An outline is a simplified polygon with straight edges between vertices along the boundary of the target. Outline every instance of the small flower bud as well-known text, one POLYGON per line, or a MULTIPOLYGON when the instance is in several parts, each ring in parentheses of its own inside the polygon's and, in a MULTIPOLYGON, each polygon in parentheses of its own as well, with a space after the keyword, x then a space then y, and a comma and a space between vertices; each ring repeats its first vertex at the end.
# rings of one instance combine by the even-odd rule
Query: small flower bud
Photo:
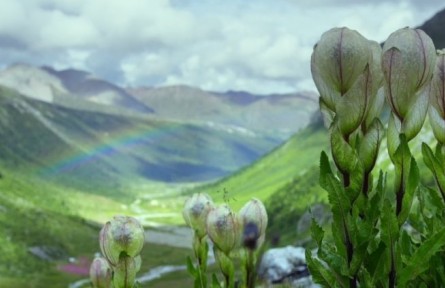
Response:
POLYGON ((436 138, 440 143, 445 144, 445 49, 438 51, 435 69, 433 74, 433 78, 431 83, 430 96, 430 102, 431 106, 429 110, 429 117, 433 132, 436 138))
POLYGON ((206 235, 206 224, 207 216, 210 211, 214 206, 213 202, 211 198, 208 194, 202 193, 196 193, 186 200, 184 204, 183 213, 183 217, 188 226, 192 228, 198 237, 200 239, 206 235))
POLYGON ((111 221, 107 222, 100 232, 100 247, 103 254, 110 264, 114 266, 118 263, 121 252, 131 257, 137 256, 140 252, 144 243, 144 231, 142 226, 135 218, 126 216, 115 216, 111 221))
POLYGON ((260 200, 256 199, 252 199, 245 204, 241 209, 239 213, 240 224, 243 230, 243 241, 245 246, 250 249, 254 249, 261 246, 265 239, 265 233, 267 225, 268 219, 267 212, 264 205, 260 200), (254 225, 258 231, 257 236, 256 243, 251 243, 254 230, 254 225), (249 243, 251 247, 248 247, 249 243))
POLYGON ((90 278, 94 288, 109 288, 111 283, 112 275, 112 271, 106 259, 101 257, 99 257, 94 259, 90 267, 90 278))
POLYGON ((426 99, 425 95, 432 76, 436 57, 434 45, 430 37, 421 30, 417 29, 404 28, 396 31, 391 34, 385 43, 383 48, 382 67, 384 78, 385 95, 394 114, 402 124, 400 133, 405 133, 408 140, 412 139, 420 130, 423 124, 428 106, 425 104, 426 99))
POLYGON ((209 213, 207 217, 207 222, 206 226, 208 235, 216 247, 223 252, 228 255, 231 251, 237 247, 239 243, 239 226, 238 219, 235 213, 226 205, 222 205, 212 209, 209 213))

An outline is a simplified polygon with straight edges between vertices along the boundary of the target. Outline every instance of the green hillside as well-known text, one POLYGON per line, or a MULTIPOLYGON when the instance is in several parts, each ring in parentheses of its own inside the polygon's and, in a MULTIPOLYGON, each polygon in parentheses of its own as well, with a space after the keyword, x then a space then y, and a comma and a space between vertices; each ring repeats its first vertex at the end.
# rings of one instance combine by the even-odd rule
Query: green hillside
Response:
POLYGON ((253 161, 276 144, 275 140, 259 135, 198 125, 187 124, 142 118, 137 118, 71 109, 34 100, 20 96, 17 92, 0 86, 0 162, 9 169, 37 175, 42 178, 99 194, 106 194, 113 196, 131 194, 127 187, 137 182, 177 183, 207 181, 226 175, 253 161))
POLYGON ((192 191, 195 192, 204 192, 208 193, 217 201, 224 201, 224 196, 228 199, 231 205, 236 209, 240 208, 244 203, 252 197, 256 197, 265 200, 269 199, 273 194, 287 185, 293 182, 296 177, 303 177, 307 173, 311 173, 312 169, 318 165, 318 160, 320 151, 328 148, 328 142, 327 133, 324 128, 320 128, 308 127, 292 137, 285 143, 274 150, 252 165, 239 171, 235 174, 229 177, 210 185, 204 186, 192 191))

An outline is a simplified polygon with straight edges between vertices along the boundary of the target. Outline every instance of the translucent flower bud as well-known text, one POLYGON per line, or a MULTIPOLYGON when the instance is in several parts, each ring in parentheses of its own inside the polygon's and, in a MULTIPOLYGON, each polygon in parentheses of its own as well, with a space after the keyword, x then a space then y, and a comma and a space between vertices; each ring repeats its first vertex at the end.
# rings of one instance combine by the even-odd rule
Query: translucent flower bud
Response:
POLYGON ((112 277, 112 271, 106 259, 101 257, 99 257, 94 259, 90 267, 90 278, 94 288, 109 288, 111 283, 112 277))
POLYGON ((416 119, 406 127, 402 127, 403 133, 416 135, 423 124, 426 114, 427 107, 421 103, 418 102, 431 80, 435 62, 435 47, 430 37, 421 30, 408 28, 404 28, 396 31, 391 34, 385 43, 383 48, 382 65, 384 80, 385 94, 393 112, 402 123, 407 118, 412 117, 416 119))
POLYGON ((245 246, 250 246, 254 249, 261 246, 264 242, 265 238, 265 234, 268 221, 267 212, 263 203, 259 200, 254 198, 246 203, 241 209, 239 213, 239 217, 241 226, 243 231, 243 241, 245 246), (252 237, 255 233, 254 232, 255 228, 253 227, 256 226, 257 232, 258 230, 257 237, 254 244, 252 237))
POLYGON ((363 72, 369 61, 370 54, 368 40, 361 35, 356 31, 344 27, 342 28, 334 28, 324 33, 321 37, 320 41, 315 45, 311 60, 311 66, 312 76, 319 92, 325 103, 331 110, 335 111, 335 101, 349 90, 363 72))
POLYGON ((210 211, 214 206, 213 202, 211 198, 208 194, 202 193, 196 193, 186 200, 184 205, 183 212, 183 217, 187 225, 191 227, 195 232, 195 233, 200 239, 206 235, 206 224, 207 216, 210 211))
POLYGON ((239 226, 238 219, 235 213, 226 205, 222 205, 212 209, 209 213, 207 217, 207 222, 206 226, 208 235, 216 247, 223 252, 228 255, 232 250, 238 247, 240 237, 239 232, 239 226))
MULTIPOLYGON (((321 108, 331 110, 336 116, 338 120, 338 126, 343 135, 349 135, 358 128, 365 119, 366 114, 379 112, 378 109, 370 109, 367 107, 374 104, 374 97, 382 81, 380 68, 379 67, 381 50, 378 44, 373 41, 369 41, 357 32, 346 28, 334 28, 324 33, 314 49, 311 59, 311 68, 313 79, 320 94, 321 99, 320 102, 321 108)), ((372 119, 369 123, 375 118, 369 115, 372 119)), ((330 115, 325 112, 324 115, 330 115)), ((377 104, 374 108, 378 108, 377 104)))
POLYGON ((437 140, 443 144, 445 144, 445 49, 438 51, 435 69, 433 75, 430 92, 430 102, 431 106, 429 110, 429 117, 433 132, 437 140))
POLYGON ((118 263, 121 252, 131 257, 137 256, 140 252, 144 243, 144 231, 142 226, 135 218, 126 216, 115 216, 111 221, 107 222, 101 231, 99 239, 101 251, 110 264, 114 266, 118 263))

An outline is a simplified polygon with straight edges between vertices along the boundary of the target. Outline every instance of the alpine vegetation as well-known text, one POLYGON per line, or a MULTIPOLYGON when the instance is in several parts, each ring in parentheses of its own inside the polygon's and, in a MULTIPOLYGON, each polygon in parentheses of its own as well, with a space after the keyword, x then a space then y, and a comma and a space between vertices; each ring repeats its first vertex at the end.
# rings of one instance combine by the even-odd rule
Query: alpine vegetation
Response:
POLYGON ((419 29, 404 28, 393 32, 385 42, 383 48, 377 43, 348 28, 334 28, 324 33, 314 48, 311 60, 312 76, 320 95, 320 107, 330 134, 332 167, 327 153, 322 152, 320 162, 320 185, 328 192, 330 205, 333 213, 332 235, 326 235, 322 227, 314 219, 312 225, 312 236, 318 247, 317 252, 306 251, 308 266, 314 280, 325 287, 441 287, 445 278, 445 229, 443 225, 445 218, 445 145, 445 82, 444 51, 436 51, 431 38, 419 29), (422 147, 423 160, 436 179, 438 190, 427 187, 420 182, 420 170, 411 152, 412 140, 416 137, 424 124, 429 107, 429 120, 438 143, 435 152, 424 143, 422 147), (388 154, 394 167, 394 172, 380 171, 378 179, 374 179, 374 168, 381 149, 381 142, 386 132, 388 154), (380 118, 385 101, 390 108, 389 123, 385 126, 380 118), (386 183, 387 173, 394 173, 394 183, 392 187, 386 183))

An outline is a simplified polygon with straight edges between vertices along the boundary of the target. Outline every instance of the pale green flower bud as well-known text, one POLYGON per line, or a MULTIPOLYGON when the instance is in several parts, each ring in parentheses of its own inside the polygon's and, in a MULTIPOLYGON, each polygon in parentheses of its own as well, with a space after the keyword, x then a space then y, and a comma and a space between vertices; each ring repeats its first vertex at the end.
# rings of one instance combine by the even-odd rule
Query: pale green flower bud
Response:
MULTIPOLYGON (((374 99, 382 80, 379 62, 381 50, 378 44, 373 41, 369 41, 357 32, 346 28, 334 28, 324 33, 314 49, 311 59, 311 70, 314 81, 321 97, 320 104, 322 109, 328 109, 332 111, 338 119, 338 126, 343 135, 350 135, 365 120, 366 114, 378 114, 380 105, 374 105, 374 99), (372 105, 376 106, 372 109, 367 107, 372 105)), ((368 121, 369 125, 376 116, 370 115, 371 120, 368 121)), ((325 110, 324 115, 329 116, 325 110)))
POLYGON ((241 209, 239 213, 240 224, 243 232, 243 238, 244 246, 254 249, 261 246, 264 242, 268 220, 267 212, 265 207, 263 203, 259 200, 254 198, 246 203, 241 209), (257 234, 256 239, 252 239, 255 235, 253 234, 257 234), (256 233, 255 229, 257 229, 259 233, 256 233))
POLYGON ((428 106, 425 103, 428 86, 431 80, 435 62, 435 48, 431 38, 420 29, 403 28, 391 34, 383 46, 382 66, 384 78, 385 95, 394 114, 402 124, 400 133, 405 133, 408 140, 412 139, 420 130, 423 124, 428 106))
POLYGON ((228 255, 233 249, 237 248, 239 244, 240 234, 239 224, 238 219, 235 213, 226 205, 222 205, 212 209, 209 213, 207 217, 207 233, 209 237, 217 248, 223 252, 228 255))
POLYGON ((110 266, 106 259, 102 257, 99 257, 94 259, 90 267, 90 278, 94 288, 109 288, 111 284, 112 276, 112 271, 110 266))
POLYGON ((370 55, 369 42, 361 35, 356 31, 344 27, 342 28, 334 28, 324 33, 321 37, 320 41, 315 45, 311 60, 311 70, 314 81, 324 102, 328 108, 335 112, 335 102, 348 91, 362 74, 368 64, 370 55))
POLYGON ((433 74, 433 78, 431 83, 430 96, 430 102, 431 106, 429 110, 429 117, 433 132, 436 138, 440 143, 445 144, 445 49, 438 51, 435 69, 433 74))
POLYGON ((211 198, 208 194, 202 193, 196 193, 189 198, 185 201, 184 206, 182 213, 186 224, 192 228, 199 239, 203 238, 206 234, 206 224, 207 216, 210 211, 214 206, 213 202, 211 198))
POLYGON ((121 252, 131 257, 137 256, 140 252, 143 246, 145 238, 143 228, 139 222, 135 218, 126 216, 115 216, 111 221, 107 222, 100 232, 100 247, 103 254, 110 264, 114 266, 118 263, 121 252))

